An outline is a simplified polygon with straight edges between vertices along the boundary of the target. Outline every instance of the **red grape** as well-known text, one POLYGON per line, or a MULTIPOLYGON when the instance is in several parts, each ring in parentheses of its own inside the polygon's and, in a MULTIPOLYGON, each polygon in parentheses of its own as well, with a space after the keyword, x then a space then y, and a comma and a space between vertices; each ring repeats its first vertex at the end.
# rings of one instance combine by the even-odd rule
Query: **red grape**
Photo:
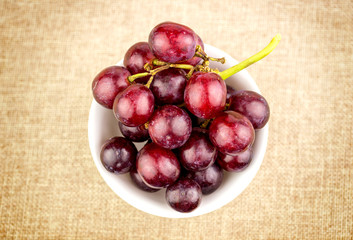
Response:
MULTIPOLYGON (((129 70, 131 74, 135 74, 145 72, 144 65, 149 62, 150 62, 155 58, 147 42, 138 42, 129 48, 125 55, 124 60, 124 66, 129 70)), ((138 78, 134 81, 137 83, 141 83, 145 84, 149 80, 149 76, 147 76, 142 78, 138 78)))
POLYGON ((200 186, 203 194, 209 194, 213 192, 218 189, 222 182, 223 178, 223 171, 217 164, 213 164, 208 168, 202 171, 194 172, 188 172, 187 177, 196 181, 200 186))
POLYGON ((180 174, 180 165, 174 153, 170 150, 161 147, 154 143, 149 143, 144 146, 140 151, 137 156, 136 165, 137 170, 142 179, 149 187, 156 188, 161 188, 166 187, 175 182, 178 178, 180 174))
POLYGON ((151 48, 154 55, 159 59, 166 62, 173 63, 190 59, 194 56, 195 51, 196 47, 196 35, 193 30, 186 26, 179 24, 171 22, 164 22, 154 27, 149 36, 149 44, 151 48))
POLYGON ((149 192, 155 192, 159 190, 160 189, 155 189, 150 187, 144 183, 141 177, 138 173, 135 166, 130 171, 130 176, 133 181, 138 188, 144 191, 149 192))
POLYGON ((169 149, 174 149, 179 147, 183 145, 187 141, 190 136, 192 129, 192 125, 191 120, 187 113, 179 107, 172 105, 165 105, 155 111, 152 116, 150 120, 148 128, 149 134, 153 142, 157 144, 162 147, 169 149))
POLYGON ((107 108, 112 109, 114 100, 118 93, 122 91, 130 85, 130 84, 127 78, 131 75, 129 71, 126 68, 118 66, 112 66, 107 68, 106 68, 99 73, 94 79, 92 83, 92 87, 93 95, 96 101, 103 106, 107 108))
POLYGON ((169 69, 159 72, 155 75, 152 83, 150 88, 155 97, 155 101, 157 105, 174 104, 179 104, 183 102, 184 98, 184 92, 187 80, 185 72, 182 69, 170 68, 169 69))
POLYGON ((255 132, 253 127, 250 121, 244 116, 239 113, 232 111, 227 111, 220 114, 214 119, 209 128, 209 137, 211 141, 217 148, 221 152, 225 154, 233 155, 246 150, 247 148, 251 147, 255 139, 255 132))
POLYGON ((184 95, 184 99, 186 106, 191 113, 200 118, 209 119, 215 117, 219 112, 223 111, 226 103, 226 97, 227 93, 226 86, 224 82, 221 77, 217 74, 212 72, 206 73, 202 72, 198 72, 193 74, 189 80, 185 89, 184 95))
POLYGON ((248 149, 233 156, 220 153, 218 154, 217 161, 220 166, 225 170, 231 172, 239 172, 245 169, 250 163, 252 159, 252 148, 248 148, 248 149))
POLYGON ((233 96, 231 97, 229 109, 240 113, 247 117, 253 125, 254 129, 260 129, 265 126, 269 119, 270 113, 269 105, 268 104, 264 97, 257 93, 252 91, 247 91, 243 90, 238 92, 233 96))
POLYGON ((154 97, 151 91, 145 86, 141 84, 133 84, 117 95, 113 106, 113 110, 116 117, 119 120, 126 126, 135 127, 145 123, 148 121, 152 114, 154 109, 154 97))
POLYGON ((129 172, 136 160, 137 150, 134 144, 122 137, 114 137, 105 142, 102 148, 100 155, 100 158, 103 165, 108 171, 117 174, 121 174, 129 172))
POLYGON ((179 152, 180 161, 183 167, 191 171, 200 171, 205 169, 212 165, 215 162, 217 154, 217 150, 212 144, 209 140, 207 132, 197 131, 199 130, 193 130, 192 134, 188 140, 184 145, 180 147, 179 152))
POLYGON ((146 141, 149 137, 148 130, 142 125, 135 127, 131 127, 124 125, 120 122, 119 123, 119 127, 121 132, 123 136, 132 141, 137 142, 141 142, 146 141))
POLYGON ((197 208, 201 201, 202 195, 201 188, 197 182, 191 179, 182 179, 178 181, 174 184, 168 187, 166 191, 166 199, 168 203, 171 207, 177 211, 182 212, 190 212, 197 208))
MULTIPOLYGON (((191 59, 184 61, 178 63, 186 64, 189 64, 195 66, 201 62, 202 60, 202 58, 194 56, 191 59)), ((204 44, 201 38, 197 35, 196 36, 196 45, 200 45, 202 49, 203 51, 204 49, 204 44)))

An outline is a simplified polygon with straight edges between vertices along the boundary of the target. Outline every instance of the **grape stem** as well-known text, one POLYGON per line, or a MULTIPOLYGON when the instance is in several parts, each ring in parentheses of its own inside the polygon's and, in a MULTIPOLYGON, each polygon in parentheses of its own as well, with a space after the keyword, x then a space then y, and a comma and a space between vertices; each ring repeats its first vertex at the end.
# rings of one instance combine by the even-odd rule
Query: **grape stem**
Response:
POLYGON ((200 128, 206 129, 211 120, 214 120, 212 119, 206 119, 200 126, 200 128))
POLYGON ((150 86, 153 80, 154 76, 153 75, 149 78, 148 82, 144 85, 148 88, 150 88, 150 86))
POLYGON ((157 59, 153 59, 152 61, 153 65, 159 66, 163 66, 167 65, 172 68, 188 69, 187 70, 194 68, 193 67, 193 66, 188 64, 184 64, 168 63, 157 59))
POLYGON ((242 70, 263 58, 273 51, 278 44, 281 39, 281 35, 277 34, 266 47, 259 52, 245 60, 236 65, 221 72, 219 74, 224 81, 226 79, 238 72, 242 70))
POLYGON ((182 103, 178 105, 177 106, 181 108, 181 107, 185 107, 186 105, 184 101, 183 103, 182 103))
POLYGON ((228 110, 230 106, 230 103, 226 103, 225 108, 224 110, 228 110))
POLYGON ((149 71, 153 69, 153 65, 149 62, 148 62, 144 65, 144 69, 147 71, 149 71))
POLYGON ((168 63, 157 59, 153 59, 152 62, 153 65, 160 66, 167 65, 168 63))
POLYGON ((128 81, 131 83, 138 78, 144 77, 150 75, 150 73, 148 72, 142 72, 144 73, 140 73, 132 75, 128 77, 128 81))
POLYGON ((201 65, 196 65, 196 66, 190 69, 187 75, 186 74, 187 79, 190 79, 192 75, 195 71, 203 71, 204 69, 205 68, 201 65))
POLYGON ((164 65, 160 67, 153 70, 151 70, 148 72, 139 73, 132 75, 128 77, 129 82, 131 83, 138 78, 144 77, 149 75, 153 76, 157 74, 159 72, 169 68, 171 66, 169 65, 164 65))
POLYGON ((220 58, 214 58, 209 56, 205 53, 200 45, 197 45, 194 57, 199 57, 203 59, 205 64, 206 61, 214 61, 219 62, 223 64, 224 64, 226 60, 225 59, 224 57, 220 58))
POLYGON ((162 66, 156 69, 150 71, 149 74, 150 76, 151 74, 151 76, 148 81, 145 85, 147 88, 150 88, 150 86, 152 82, 154 77, 158 72, 168 69, 171 66, 167 65, 163 65, 165 66, 162 66))

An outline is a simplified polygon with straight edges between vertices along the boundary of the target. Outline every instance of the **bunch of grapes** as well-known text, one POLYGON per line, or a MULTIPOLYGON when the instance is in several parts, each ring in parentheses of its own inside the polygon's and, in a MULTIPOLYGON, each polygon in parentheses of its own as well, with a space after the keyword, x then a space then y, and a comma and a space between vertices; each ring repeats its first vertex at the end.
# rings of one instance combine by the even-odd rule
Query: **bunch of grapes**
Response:
POLYGON ((149 192, 155 192, 166 187, 166 200, 171 207, 180 212, 190 212, 200 205, 202 194, 211 194, 221 185, 223 178, 223 171, 236 172, 244 170, 249 164, 252 158, 252 148, 255 138, 255 131, 265 126, 269 118, 270 113, 268 104, 262 96, 255 92, 243 90, 237 91, 225 84, 225 79, 269 54, 279 42, 280 35, 276 36, 266 48, 248 59, 222 72, 209 67, 210 61, 226 62, 224 58, 214 58, 207 55, 204 51, 203 41, 193 30, 186 26, 171 22, 165 22, 154 27, 150 33, 148 42, 139 42, 130 47, 124 56, 124 66, 111 66, 101 71, 92 82, 93 96, 98 103, 107 108, 112 109, 123 137, 114 137, 106 141, 102 147, 100 157, 102 163, 107 170, 116 174, 130 173, 131 179, 139 189, 149 192), (145 142, 144 148, 138 152, 133 142, 145 142))

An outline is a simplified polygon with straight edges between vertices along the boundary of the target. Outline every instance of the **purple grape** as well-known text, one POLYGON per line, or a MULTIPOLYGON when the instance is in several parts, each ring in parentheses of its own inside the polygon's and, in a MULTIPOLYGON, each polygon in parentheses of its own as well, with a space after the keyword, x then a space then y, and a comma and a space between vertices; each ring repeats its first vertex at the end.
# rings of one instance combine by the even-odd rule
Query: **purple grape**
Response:
POLYGON ((196 181, 189 179, 182 179, 167 188, 166 193, 166 198, 167 202, 171 207, 177 211, 185 213, 190 212, 197 208, 201 202, 202 194, 201 188, 196 181))
POLYGON ((128 140, 122 137, 114 137, 106 141, 101 150, 100 157, 102 163, 105 168, 110 172, 117 174, 121 174, 129 172, 135 163, 137 152, 135 145, 128 140))
POLYGON ((252 148, 248 148, 248 149, 233 156, 220 153, 218 155, 217 159, 217 163, 225 170, 231 172, 238 172, 242 171, 249 166, 250 163, 252 159, 252 148))
POLYGON ((218 189, 222 182, 223 178, 223 171, 217 164, 213 164, 208 168, 202 171, 194 172, 189 172, 187 176, 187 177, 196 181, 200 186, 203 194, 209 194, 213 192, 218 189))
POLYGON ((257 93, 252 91, 247 91, 238 91, 235 95, 231 97, 229 109, 240 113, 247 117, 253 125, 254 129, 260 129, 264 127, 269 120, 270 112, 269 106, 267 102, 264 97, 257 93))
POLYGON ((155 192, 159 190, 160 189, 155 189, 150 187, 144 183, 142 179, 138 173, 135 166, 130 171, 130 176, 132 180, 138 188, 144 191, 149 192, 155 192))
POLYGON ((182 69, 173 68, 169 68, 169 69, 159 72, 155 75, 152 83, 150 88, 155 97, 155 101, 157 105, 174 104, 181 104, 184 99, 184 92, 187 81, 186 74, 182 69))
POLYGON ((137 142, 143 142, 149 139, 149 136, 148 131, 144 126, 143 124, 139 126, 135 127, 131 127, 124 125, 120 122, 119 123, 119 127, 121 132, 123 136, 132 141, 137 142))
POLYGON ((200 171, 205 169, 212 165, 215 162, 217 154, 217 149, 212 144, 209 140, 207 131, 203 132, 200 130, 194 129, 188 141, 184 145, 179 148, 179 159, 184 168, 191 171, 200 171))

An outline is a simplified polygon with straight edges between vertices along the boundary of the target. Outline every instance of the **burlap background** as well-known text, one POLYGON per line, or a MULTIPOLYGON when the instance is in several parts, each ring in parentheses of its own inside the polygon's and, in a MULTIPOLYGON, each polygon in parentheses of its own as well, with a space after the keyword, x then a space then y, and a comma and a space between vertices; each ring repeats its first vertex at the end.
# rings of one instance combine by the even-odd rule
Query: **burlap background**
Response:
POLYGON ((353 232, 353 137, 353 1, 308 0, 290 1, 229 0, 218 1, 8 1, 0 0, 0 186, 0 239, 351 239, 353 232), (267 152, 261 169, 252 183, 238 198, 219 210, 203 216, 181 220, 165 219, 152 216, 135 209, 116 196, 103 181, 93 162, 88 145, 87 128, 88 113, 92 99, 90 86, 93 78, 101 69, 117 62, 134 42, 146 40, 152 27, 167 19, 185 24, 196 30, 204 41, 229 53, 238 60, 243 60, 266 45, 277 32, 282 33, 282 41, 276 50, 264 60, 248 69, 271 106, 270 134, 267 152))

